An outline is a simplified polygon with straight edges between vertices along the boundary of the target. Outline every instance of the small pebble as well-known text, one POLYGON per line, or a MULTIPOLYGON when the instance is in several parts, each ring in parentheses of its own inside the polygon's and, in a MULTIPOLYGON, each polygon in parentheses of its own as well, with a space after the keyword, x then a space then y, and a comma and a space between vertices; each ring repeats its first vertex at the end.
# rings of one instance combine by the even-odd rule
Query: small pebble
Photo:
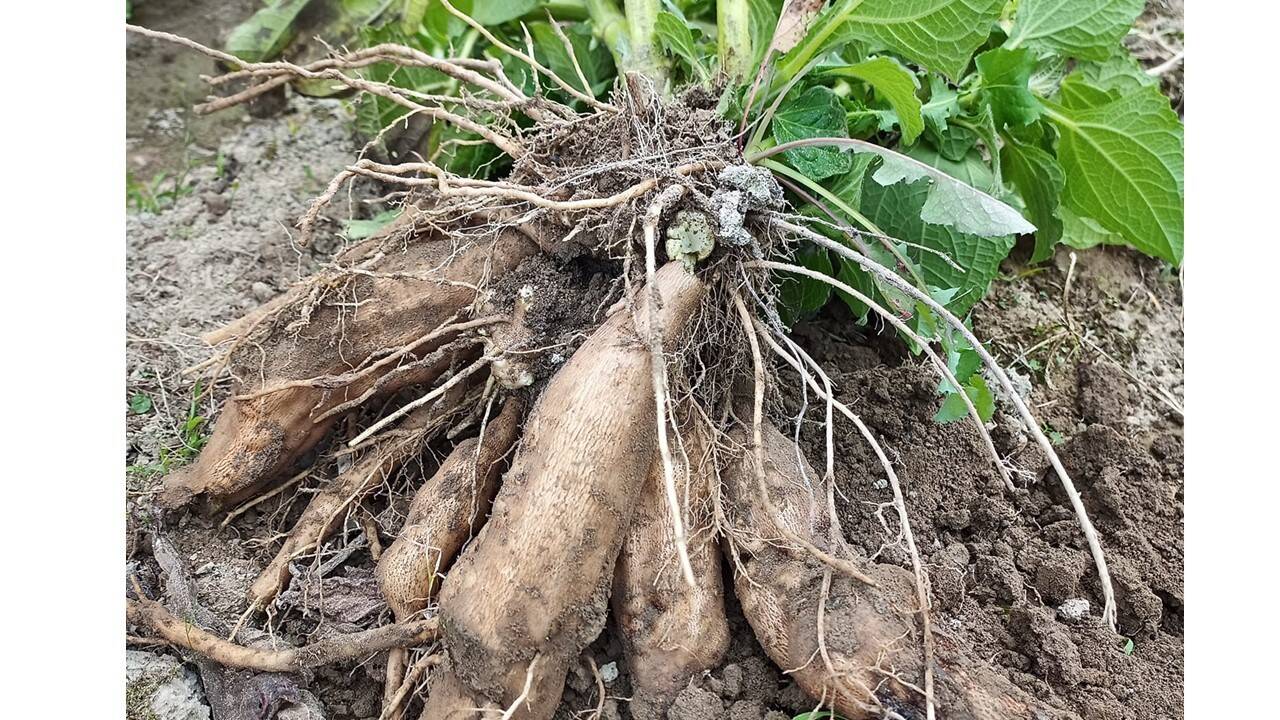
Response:
POLYGON ((253 283, 251 287, 251 291, 254 297, 260 302, 265 302, 269 300, 276 294, 274 289, 269 285, 263 282, 259 281, 253 283))
POLYGON ((618 678, 619 674, 618 668, 616 662, 610 662, 600 667, 600 674, 603 681, 606 685, 613 683, 618 678))
POLYGON ((1079 598, 1072 598, 1063 602, 1058 608, 1059 615, 1064 621, 1072 623, 1078 623, 1088 616, 1090 611, 1090 604, 1087 599, 1079 598))

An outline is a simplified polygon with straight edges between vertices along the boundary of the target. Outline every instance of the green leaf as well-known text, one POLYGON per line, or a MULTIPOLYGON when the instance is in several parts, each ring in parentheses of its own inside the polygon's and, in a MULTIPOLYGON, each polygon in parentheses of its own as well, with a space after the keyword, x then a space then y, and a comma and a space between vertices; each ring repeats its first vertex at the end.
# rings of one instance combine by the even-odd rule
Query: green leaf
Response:
MULTIPOLYGON (((1005 4, 1005 0, 858 0, 844 0, 843 5, 853 5, 847 16, 851 36, 887 47, 930 70, 938 71, 954 80, 962 75, 973 53, 988 37, 1005 4)), ((841 4, 836 4, 830 12, 835 13, 841 4)))
POLYGON ((1158 87, 1158 80, 1145 72, 1138 64, 1135 58, 1122 47, 1118 46, 1114 54, 1103 62, 1086 61, 1077 63, 1075 68, 1079 73, 1079 78, 1088 85, 1107 92, 1117 92, 1122 96, 1138 91, 1145 87, 1158 87))
POLYGON ((1065 174, 1064 204, 1081 215, 1093 218, 1105 229, 1121 234, 1134 249, 1179 265, 1183 252, 1183 127, 1164 96, 1154 88, 1147 88, 1097 107, 1081 109, 1064 107, 1049 110, 1059 131, 1058 157, 1065 174))
POLYGON ((911 144, 925 130, 920 101, 916 94, 920 83, 911 72, 895 59, 887 57, 878 57, 855 64, 823 68, 823 74, 840 76, 860 80, 872 86, 876 93, 892 107, 897 116, 905 144, 911 144))
MULTIPOLYGON (((831 286, 827 283, 805 276, 779 272, 780 298, 781 305, 779 312, 784 322, 789 324, 820 309, 825 305, 831 294, 831 286)), ((791 263, 816 271, 830 277, 834 272, 829 253, 825 248, 807 245, 797 251, 792 258, 791 263)))
POLYGON ((1123 236, 1107 230, 1096 221, 1090 218, 1079 216, 1068 208, 1059 208, 1059 213, 1063 226, 1062 243, 1076 249, 1087 249, 1100 245, 1126 245, 1123 236))
POLYGON ((280 0, 260 9, 246 21, 232 29, 227 38, 225 51, 246 62, 260 62, 275 57, 284 49, 295 34, 294 24, 302 11, 312 0, 280 0))
POLYGON ((781 10, 781 0, 748 0, 748 25, 753 51, 753 65, 758 66, 763 62, 771 38, 774 33, 781 10))
MULTIPOLYGON (((994 413, 994 398, 986 383, 980 375, 974 375, 965 386, 964 390, 973 404, 983 422, 989 421, 994 413)), ((942 406, 934 419, 940 423, 948 423, 968 417, 968 411, 962 398, 958 393, 949 393, 944 401, 942 406)))
MULTIPOLYGON (((821 137, 848 137, 845 112, 839 98, 828 87, 816 86, 810 88, 794 100, 784 103, 774 117, 771 125, 774 138, 779 144, 802 139, 821 137)), ((792 166, 811 179, 820 180, 849 171, 853 166, 848 154, 835 147, 804 147, 786 151, 783 156, 792 166)))
POLYGON ((874 160, 874 155, 858 153, 852 155, 851 169, 847 172, 828 182, 827 187, 844 202, 852 208, 860 207, 862 200, 862 187, 868 168, 874 160))
POLYGON ((979 139, 978 135, 968 128, 952 124, 940 133, 926 133, 930 143, 938 152, 942 156, 953 161, 960 161, 974 149, 979 139))
POLYGON ((1035 235, 1035 248, 1030 262, 1037 263, 1049 258, 1053 248, 1063 236, 1063 222, 1058 215, 1059 204, 1064 184, 1063 170, 1056 159, 1048 152, 1032 144, 1022 142, 1007 134, 1001 154, 1002 169, 1005 177, 1011 181, 1025 204, 1025 215, 1037 228, 1035 235))
POLYGON ((1037 64, 1035 56, 1027 49, 1010 50, 1002 48, 997 48, 978 55, 975 61, 981 81, 981 95, 983 102, 989 106, 997 127, 1012 126, 1024 126, 1036 120, 1040 115, 1042 107, 1038 99, 1030 91, 1029 82, 1037 64))
POLYGON ((926 223, 921 216, 930 193, 930 184, 925 178, 911 182, 883 185, 877 182, 864 183, 861 211, 887 234, 893 237, 906 239, 927 249, 907 246, 905 251, 918 265, 926 284, 939 288, 956 288, 961 292, 947 305, 954 313, 962 315, 985 294, 990 283, 998 272, 1000 263, 1013 247, 1014 237, 1010 235, 983 237, 958 231, 954 227, 926 223))
POLYGON ((139 393, 132 396, 129 401, 129 409, 135 414, 144 414, 150 412, 153 406, 152 398, 145 394, 139 393))
POLYGON ((438 138, 440 146, 449 143, 437 159, 437 164, 449 171, 462 176, 478 178, 492 177, 500 174, 505 156, 492 144, 483 141, 479 135, 459 129, 451 125, 443 125, 438 138))
POLYGON ((655 32, 660 42, 667 52, 684 60, 700 81, 706 81, 709 77, 709 73, 703 61, 704 53, 700 51, 691 26, 673 14, 665 11, 657 13, 655 32))
POLYGON ((953 116, 960 114, 957 91, 938 75, 928 74, 928 79, 930 91, 928 101, 922 105, 922 114, 928 129, 937 132, 944 131, 948 126, 948 120, 953 116))
MULTIPOLYGON (((583 23, 575 23, 561 27, 569 41, 582 72, 590 86, 590 93, 597 95, 607 92, 611 85, 616 73, 612 54, 604 43, 598 41, 583 23)), ((535 22, 527 24, 534 41, 536 55, 554 72, 577 89, 585 91, 574 67, 573 58, 548 22, 535 22)))
POLYGON ((1032 93, 1040 97, 1049 97, 1056 94, 1061 83, 1067 74, 1069 61, 1057 55, 1049 55, 1040 58, 1035 69, 1030 78, 1028 84, 1032 93))
POLYGON ((416 34, 423 22, 428 7, 433 0, 404 0, 404 4, 401 16, 401 28, 404 33, 408 35, 416 34))
POLYGON ((977 150, 971 150, 958 160, 952 160, 931 147, 923 145, 907 150, 906 155, 945 173, 949 176, 985 193, 991 193, 997 190, 993 171, 977 150))
POLYGON ((354 241, 365 239, 373 235, 392 221, 401 213, 397 210, 382 211, 370 219, 350 219, 345 222, 345 234, 348 239, 354 241))
MULTIPOLYGON (((468 14, 479 23, 487 27, 507 22, 523 16, 545 4, 545 0, 473 0, 473 10, 468 14)), ((457 3, 451 3, 458 7, 457 3)))
POLYGON ((1055 100, 1065 108, 1085 110, 1102 106, 1122 97, 1122 93, 1116 89, 1107 90, 1089 84, 1080 72, 1073 72, 1061 82, 1055 100))
MULTIPOLYGON (((363 79, 375 82, 390 83, 398 87, 422 92, 443 91, 450 79, 435 70, 418 67, 397 67, 389 63, 377 63, 358 70, 359 76, 363 79)), ((367 138, 373 138, 381 130, 408 113, 408 109, 385 98, 369 94, 360 94, 355 101, 357 132, 367 138)), ((401 32, 399 23, 388 23, 380 27, 366 27, 361 29, 359 42, 362 47, 369 47, 383 43, 413 44, 419 36, 410 37, 401 32)))
POLYGON ((1145 0, 1020 0, 1014 22, 1005 46, 1011 48, 1023 46, 1057 53, 1081 59, 1105 60, 1129 29, 1143 9, 1145 0))
POLYGON ((538 51, 545 52, 551 69, 579 89, 583 89, 573 66, 575 56, 592 93, 598 95, 605 92, 610 88, 617 73, 612 54, 604 43, 598 41, 586 24, 577 23, 561 28, 569 39, 574 54, 571 58, 563 42, 556 37, 554 31, 548 23, 539 22, 529 24, 538 51))
MULTIPOLYGON (((1018 211, 987 193, 949 175, 945 172, 913 158, 882 148, 868 146, 861 149, 880 155, 883 161, 880 168, 871 175, 876 183, 882 186, 928 180, 919 186, 926 197, 921 200, 921 219, 926 223, 951 227, 961 233, 990 237, 1034 232, 1035 226, 1027 222, 1018 211)), ((898 237, 911 238, 910 233, 898 237)))

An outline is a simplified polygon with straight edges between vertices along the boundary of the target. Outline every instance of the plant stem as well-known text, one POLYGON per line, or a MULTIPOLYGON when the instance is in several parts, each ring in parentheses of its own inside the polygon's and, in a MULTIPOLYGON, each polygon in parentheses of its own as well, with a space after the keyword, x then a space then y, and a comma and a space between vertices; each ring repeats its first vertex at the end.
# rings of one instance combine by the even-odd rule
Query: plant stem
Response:
POLYGON ((522 19, 533 21, 544 20, 546 12, 550 12, 555 19, 563 21, 574 20, 578 21, 588 19, 589 15, 587 5, 583 0, 550 0, 526 14, 522 19))
POLYGON ((718 50, 721 67, 730 80, 740 80, 749 76, 752 70, 753 56, 750 33, 748 0, 716 0, 718 50))
POLYGON ((658 45, 656 30, 656 21, 660 6, 661 0, 624 0, 625 15, 630 31, 631 61, 625 70, 644 74, 654 81, 660 92, 665 93, 668 85, 668 77, 666 61, 658 45))
POLYGON ((627 19, 623 14, 615 0, 586 0, 586 8, 596 34, 610 50, 614 58, 615 63, 620 70, 627 67, 632 53, 627 19))

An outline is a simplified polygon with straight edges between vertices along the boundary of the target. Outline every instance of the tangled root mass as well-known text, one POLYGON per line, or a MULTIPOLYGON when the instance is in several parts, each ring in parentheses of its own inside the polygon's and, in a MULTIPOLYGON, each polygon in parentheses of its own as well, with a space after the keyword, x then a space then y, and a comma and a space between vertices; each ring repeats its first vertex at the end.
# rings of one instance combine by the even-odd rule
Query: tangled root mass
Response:
MULTIPOLYGON (((799 239, 773 220, 788 217, 781 190, 766 171, 744 164, 733 136, 700 90, 665 103, 632 78, 605 109, 582 115, 540 99, 506 100, 538 121, 529 129, 510 122, 513 166, 501 182, 454 177, 430 161, 389 166, 361 159, 336 180, 317 205, 332 199, 344 178, 369 177, 407 194, 400 218, 376 236, 352 245, 282 298, 228 329, 215 370, 230 373, 235 386, 197 463, 166 478, 158 503, 166 511, 220 512, 252 499, 298 473, 299 464, 336 462, 342 470, 317 491, 246 600, 246 618, 269 612, 300 561, 321 547, 376 493, 408 501, 407 517, 377 563, 377 579, 396 622, 359 647, 388 652, 384 718, 419 707, 423 718, 550 718, 557 709, 568 669, 614 614, 633 673, 632 717, 659 718, 688 681, 720 663, 729 642, 720 567, 727 565, 746 617, 766 652, 816 700, 847 717, 930 717, 935 703, 950 718, 1033 717, 1047 709, 945 640, 931 653, 911 572, 870 562, 846 545, 827 499, 832 478, 809 467, 788 437, 751 419, 750 396, 773 397, 778 381, 760 358, 756 334, 786 336, 775 310, 776 278, 751 262, 787 256, 799 239), (445 447, 445 458, 433 475, 413 472, 424 452, 445 447)), ((138 596, 130 618, 220 662, 272 672, 300 669, 317 651, 249 652, 211 635, 186 643, 163 605, 138 596)))

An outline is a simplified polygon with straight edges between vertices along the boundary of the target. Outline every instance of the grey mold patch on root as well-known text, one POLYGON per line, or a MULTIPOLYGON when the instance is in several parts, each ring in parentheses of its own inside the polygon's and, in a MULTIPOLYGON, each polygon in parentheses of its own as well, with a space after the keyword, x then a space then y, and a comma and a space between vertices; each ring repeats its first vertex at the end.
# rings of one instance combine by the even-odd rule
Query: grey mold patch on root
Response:
POLYGON ((718 224, 718 236, 729 245, 738 246, 750 245, 754 240, 753 235, 743 226, 747 212, 780 208, 783 203, 782 189, 768 170, 747 165, 731 165, 722 169, 717 178, 719 186, 710 199, 718 224))

